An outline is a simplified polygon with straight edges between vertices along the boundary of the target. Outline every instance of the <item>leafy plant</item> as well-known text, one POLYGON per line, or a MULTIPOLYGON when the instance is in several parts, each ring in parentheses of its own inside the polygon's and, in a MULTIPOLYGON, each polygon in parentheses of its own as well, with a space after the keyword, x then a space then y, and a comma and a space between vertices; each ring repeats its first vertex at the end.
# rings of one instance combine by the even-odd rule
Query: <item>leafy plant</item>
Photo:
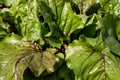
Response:
POLYGON ((120 78, 120 48, 120 4, 119 0, 61 0, 0 0, 0 80, 115 80, 120 78))

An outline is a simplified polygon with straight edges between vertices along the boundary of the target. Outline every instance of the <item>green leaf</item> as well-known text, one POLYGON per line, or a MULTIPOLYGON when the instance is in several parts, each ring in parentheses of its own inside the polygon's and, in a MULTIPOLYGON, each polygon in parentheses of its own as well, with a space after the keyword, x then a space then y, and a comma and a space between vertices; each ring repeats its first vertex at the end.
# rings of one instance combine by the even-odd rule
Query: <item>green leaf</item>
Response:
POLYGON ((102 0, 101 3, 102 8, 104 11, 104 12, 112 14, 118 16, 120 16, 120 1, 118 0, 113 0, 115 1, 111 0, 102 0))
MULTIPOLYGON (((50 33, 50 36, 59 37, 60 35, 58 25, 57 26, 56 21, 55 16, 56 18, 55 14, 54 14, 52 9, 50 8, 51 4, 54 5, 52 4, 56 2, 54 0, 50 0, 50 5, 48 1, 49 0, 44 1, 46 0, 42 0, 38 3, 40 3, 40 10, 42 15, 44 19, 44 22, 48 24, 50 31, 51 35, 50 33)), ((55 6, 54 6, 55 8, 57 7, 55 6)))
MULTIPOLYGON (((91 13, 95 13, 97 11, 93 11, 97 9, 94 9, 98 7, 94 5, 96 4, 100 1, 98 0, 67 0, 74 3, 75 3, 79 9, 81 15, 82 14, 86 14, 88 10, 93 6, 95 6, 91 9, 93 9, 91 13)), ((88 12, 89 14, 90 12, 91 11, 88 12)))
POLYGON ((120 45, 119 41, 120 41, 120 1, 118 0, 8 0, 0 0, 0 80, 115 80, 120 78, 120 48, 119 50, 120 45), (42 48, 40 45, 43 45, 43 50, 42 48))
POLYGON ((0 0, 0 3, 5 5, 6 6, 11 6, 14 0, 0 0))
POLYGON ((116 22, 116 30, 115 28, 116 32, 116 35, 119 41, 120 41, 120 20, 119 20, 117 21, 116 22))
POLYGON ((85 24, 81 21, 83 20, 79 20, 81 19, 76 15, 77 14, 73 12, 71 8, 71 4, 68 2, 66 2, 63 8, 60 21, 61 21, 60 24, 60 29, 64 32, 62 33, 66 36, 65 37, 69 38, 71 33, 75 31, 77 29, 81 29, 85 26, 82 26, 85 24))
POLYGON ((11 35, 13 36, 7 37, 1 42, 0 43, 0 73, 1 71, 0 75, 0 79, 3 78, 4 80, 8 80, 10 79, 14 80, 18 79, 21 80, 25 79, 23 77, 24 72, 26 68, 30 68, 30 70, 35 74, 33 75, 37 77, 40 76, 46 69, 47 73, 51 73, 55 71, 54 67, 55 63, 59 61, 59 57, 58 59, 54 54, 56 53, 56 49, 52 48, 45 49, 47 50, 43 52, 38 44, 30 42, 24 41, 18 36, 14 34, 11 35))
POLYGON ((0 25, 7 33, 14 32, 15 32, 16 28, 15 30, 14 21, 14 17, 9 11, 9 9, 2 9, 0 13, 0 25))
POLYGON ((83 31, 81 31, 85 36, 90 37, 94 37, 95 35, 96 30, 96 26, 97 25, 93 24, 91 25, 84 27, 85 28, 81 30, 83 31))
POLYGON ((113 16, 115 15, 106 15, 103 19, 103 23, 104 29, 103 38, 104 42, 110 49, 113 53, 120 56, 120 49, 119 51, 120 44, 117 40, 116 37, 120 36, 119 35, 119 26, 118 28, 119 24, 118 25, 117 20, 119 23, 118 19, 115 19, 117 18, 113 16), (113 20, 114 20, 114 21, 113 22, 113 20))
MULTIPOLYGON (((20 55, 18 54, 20 54, 17 50, 17 45, 15 45, 12 44, 14 43, 10 44, 9 42, 7 43, 3 41, 4 42, 0 42, 0 73, 1 71, 0 77, 1 77, 5 80, 11 79, 15 80, 15 77, 13 77, 14 75, 15 69, 14 71, 15 67, 16 62, 20 55), (4 47, 5 45, 6 47, 7 48, 4 47)), ((14 40, 16 39, 12 39, 12 38, 11 36, 10 42, 12 42, 12 40, 14 41, 17 43, 15 44, 19 44, 17 42, 17 38, 16 41, 14 40)))
MULTIPOLYGON (((72 9, 71 3, 63 0, 59 0, 53 1, 55 0, 49 0, 51 1, 45 0, 47 1, 41 1, 40 8, 41 6, 41 11, 45 21, 46 24, 47 22, 50 28, 50 31, 53 33, 54 30, 54 34, 52 35, 56 35, 59 36, 58 33, 62 34, 64 36, 69 39, 70 38, 70 34, 76 30, 78 29, 82 29, 84 26, 84 21, 82 21, 80 17, 78 17, 80 16, 76 14, 72 9)), ((82 19, 84 18, 83 16, 82 19)))
POLYGON ((120 48, 120 43, 114 38, 109 36, 109 37, 105 39, 105 43, 110 49, 113 53, 119 56, 120 56, 120 51, 119 46, 120 48))
POLYGON ((34 56, 34 58, 32 62, 31 63, 30 68, 37 78, 39 76, 43 73, 43 71, 47 70, 47 74, 48 72, 49 74, 55 71, 54 67, 55 63, 59 61, 59 57, 58 59, 54 54, 56 51, 56 49, 52 48, 48 48, 47 50, 43 52, 43 56, 41 60, 41 55, 40 57, 41 53, 36 54, 36 56, 34 56), (39 61, 42 60, 41 62, 39 61), (41 63, 41 64, 40 65, 40 63, 41 63))
POLYGON ((49 37, 45 38, 45 39, 47 43, 48 43, 53 47, 59 48, 60 49, 62 42, 61 44, 61 40, 58 40, 54 37, 49 37))
POLYGON ((11 12, 15 15, 16 19, 16 21, 18 28, 20 32, 23 36, 26 36, 27 40, 34 40, 32 41, 38 40, 42 38, 41 35, 41 24, 38 17, 38 7, 37 0, 31 0, 25 1, 19 0, 15 0, 12 7, 11 8, 11 12))
POLYGON ((89 9, 98 1, 96 0, 83 0, 81 4, 82 7, 83 5, 82 9, 83 7, 83 13, 86 13, 88 10, 89 9))
POLYGON ((4 36, 8 35, 7 34, 7 33, 0 25, 0 40, 4 38, 4 36))
POLYGON ((105 17, 102 19, 102 24, 104 27, 103 27, 104 29, 103 39, 109 36, 115 37, 115 28, 116 28, 116 23, 114 21, 116 21, 115 16, 114 15, 110 15, 110 14, 105 15, 105 17), (113 21, 113 20, 115 20, 113 21))
POLYGON ((4 42, 17 46, 15 45, 22 45, 21 41, 22 39, 20 38, 22 37, 17 35, 13 33, 12 32, 11 36, 7 36, 3 39, 3 43, 4 42))
POLYGON ((89 16, 87 19, 85 26, 81 31, 81 34, 83 34, 87 37, 97 37, 95 36, 99 35, 100 29, 101 28, 100 24, 98 20, 98 15, 94 14, 93 16, 89 16))
POLYGON ((102 80, 115 80, 120 78, 120 73, 117 73, 120 71, 119 62, 117 61, 115 56, 111 53, 110 52, 109 48, 105 47, 105 46, 102 41, 101 37, 99 37, 92 39, 94 38, 89 38, 81 37, 80 40, 76 40, 72 42, 72 43, 68 45, 68 47, 66 51, 66 59, 68 67, 74 71, 76 80, 99 80, 97 79, 102 80))

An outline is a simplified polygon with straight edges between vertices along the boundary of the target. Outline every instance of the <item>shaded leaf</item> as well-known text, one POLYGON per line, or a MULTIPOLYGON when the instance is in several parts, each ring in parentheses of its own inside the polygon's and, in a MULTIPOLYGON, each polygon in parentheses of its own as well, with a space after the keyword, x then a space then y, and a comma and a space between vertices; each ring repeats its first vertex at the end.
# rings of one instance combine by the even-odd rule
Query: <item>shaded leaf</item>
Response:
POLYGON ((73 71, 68 68, 64 62, 61 67, 60 65, 60 69, 59 67, 56 72, 53 73, 43 77, 43 80, 74 80, 74 75, 73 71))
MULTIPOLYGON (((53 0, 47 1, 49 0, 44 1, 46 0, 41 0, 40 3, 40 9, 44 19, 44 21, 46 24, 47 22, 50 30, 50 36, 59 37, 60 35, 58 25, 57 26, 56 21, 55 17, 56 17, 54 13, 53 12, 53 11, 50 6, 51 6, 52 3, 52 6, 54 2, 55 4, 55 1, 53 0), (49 3, 50 3, 50 4, 49 4, 49 3)), ((55 6, 54 6, 55 8, 57 7, 55 6)))
POLYGON ((4 30, 5 31, 8 33, 12 32, 16 32, 16 29, 14 25, 14 17, 9 11, 9 9, 2 9, 0 13, 0 25, 4 30))
MULTIPOLYGON (((81 14, 85 14, 94 4, 98 3, 99 0, 67 0, 74 3, 78 6, 78 7, 80 11, 81 14)), ((97 7, 96 6, 92 8, 93 10, 97 7)), ((96 13, 94 11, 91 13, 96 13)))
POLYGON ((7 33, 0 25, 0 40, 4 38, 4 36, 8 35, 7 34, 7 33))
POLYGON ((105 43, 110 49, 113 53, 119 56, 120 56, 120 51, 119 46, 120 48, 120 43, 114 38, 109 36, 109 38, 108 36, 105 40, 105 43))
POLYGON ((62 42, 61 44, 61 40, 57 40, 56 38, 52 37, 48 37, 46 38, 45 39, 47 43, 48 43, 53 47, 59 48, 60 49, 62 42))
POLYGON ((105 43, 110 49, 113 53, 120 56, 120 49, 119 51, 120 44, 116 38, 117 37, 118 37, 119 29, 118 25, 119 27, 119 25, 115 23, 119 20, 117 19, 116 18, 114 15, 106 15, 103 19, 103 24, 104 28, 103 39, 105 43), (115 22, 113 22, 114 19, 115 22), (116 30, 117 28, 118 30, 116 30), (116 36, 116 34, 117 34, 117 35, 116 36))
POLYGON ((119 41, 120 41, 120 18, 117 22, 116 20, 116 30, 115 28, 116 31, 116 35, 119 41))

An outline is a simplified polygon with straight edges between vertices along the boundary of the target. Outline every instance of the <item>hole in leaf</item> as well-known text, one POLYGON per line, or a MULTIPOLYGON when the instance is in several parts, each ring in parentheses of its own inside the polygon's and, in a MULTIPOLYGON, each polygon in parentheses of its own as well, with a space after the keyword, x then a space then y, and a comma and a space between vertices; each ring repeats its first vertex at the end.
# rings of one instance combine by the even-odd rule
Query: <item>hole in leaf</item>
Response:
POLYGON ((48 23, 44 23, 44 27, 48 29, 48 30, 50 33, 50 29, 48 23))
POLYGON ((88 37, 94 37, 95 36, 96 28, 96 24, 93 24, 86 26, 81 30, 81 34, 82 34, 88 37))
POLYGON ((71 32, 70 38, 70 42, 71 42, 75 39, 78 39, 80 34, 81 29, 79 29, 75 30, 72 34, 71 32))
POLYGON ((93 4, 90 9, 87 10, 86 15, 93 15, 94 13, 98 13, 97 12, 100 8, 100 6, 101 8, 100 3, 95 3, 97 4, 93 4))
POLYGON ((76 14, 80 14, 80 11, 78 7, 75 3, 71 2, 73 3, 71 3, 72 9, 76 14))
POLYGON ((25 80, 33 79, 37 77, 34 76, 34 73, 28 68, 26 68, 23 75, 24 79, 25 80))
POLYGON ((40 22, 44 23, 42 22, 44 22, 44 17, 40 14, 39 16, 40 20, 39 18, 40 22))

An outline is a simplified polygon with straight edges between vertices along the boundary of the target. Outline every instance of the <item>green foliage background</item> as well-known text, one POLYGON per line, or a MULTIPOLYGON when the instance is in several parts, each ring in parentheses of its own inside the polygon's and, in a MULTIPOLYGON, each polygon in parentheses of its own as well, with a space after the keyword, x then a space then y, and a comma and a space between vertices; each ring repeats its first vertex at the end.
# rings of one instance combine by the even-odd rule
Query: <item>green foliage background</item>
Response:
POLYGON ((119 80, 120 78, 120 0, 0 0, 0 80, 119 80))

